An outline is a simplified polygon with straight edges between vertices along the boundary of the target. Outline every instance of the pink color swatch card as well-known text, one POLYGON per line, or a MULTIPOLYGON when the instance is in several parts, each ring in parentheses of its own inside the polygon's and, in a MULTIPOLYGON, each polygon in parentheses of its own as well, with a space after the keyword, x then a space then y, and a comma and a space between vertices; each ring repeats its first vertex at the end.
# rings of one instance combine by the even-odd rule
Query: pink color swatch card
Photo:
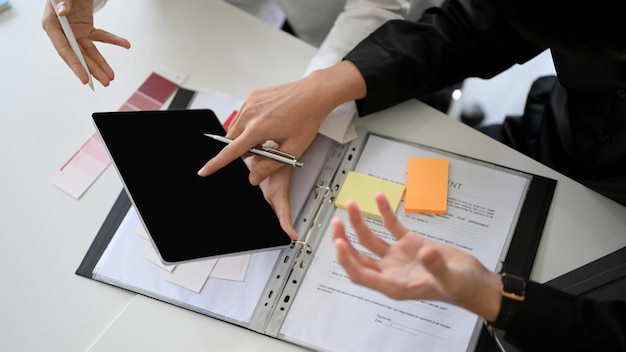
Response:
MULTIPOLYGON (((111 162, 105 147, 96 132, 72 156, 53 176, 52 183, 56 186, 77 199, 90 187, 111 162)), ((186 75, 160 69, 152 73, 118 110, 122 111, 159 110, 185 80, 186 75)))

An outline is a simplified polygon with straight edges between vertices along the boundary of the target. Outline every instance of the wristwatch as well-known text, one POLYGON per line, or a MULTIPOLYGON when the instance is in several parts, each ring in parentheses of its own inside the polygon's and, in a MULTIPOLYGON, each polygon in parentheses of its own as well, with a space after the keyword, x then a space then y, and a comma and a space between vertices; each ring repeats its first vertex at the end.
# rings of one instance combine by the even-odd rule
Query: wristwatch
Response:
POLYGON ((496 319, 494 322, 488 322, 487 326, 491 329, 505 331, 509 326, 518 311, 520 306, 525 299, 526 280, 521 277, 512 274, 502 273, 502 284, 499 291, 502 297, 500 310, 496 319))

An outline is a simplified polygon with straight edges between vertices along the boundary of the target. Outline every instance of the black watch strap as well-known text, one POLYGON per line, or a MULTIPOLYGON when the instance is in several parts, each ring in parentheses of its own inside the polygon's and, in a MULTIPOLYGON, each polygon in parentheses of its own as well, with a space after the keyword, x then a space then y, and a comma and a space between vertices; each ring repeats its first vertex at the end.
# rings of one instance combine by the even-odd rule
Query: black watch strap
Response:
POLYGON ((499 313, 495 321, 493 322, 488 322, 488 326, 492 329, 505 331, 509 326, 516 314, 525 297, 526 280, 521 277, 512 274, 502 273, 502 284, 500 288, 500 293, 502 297, 501 305, 499 313))

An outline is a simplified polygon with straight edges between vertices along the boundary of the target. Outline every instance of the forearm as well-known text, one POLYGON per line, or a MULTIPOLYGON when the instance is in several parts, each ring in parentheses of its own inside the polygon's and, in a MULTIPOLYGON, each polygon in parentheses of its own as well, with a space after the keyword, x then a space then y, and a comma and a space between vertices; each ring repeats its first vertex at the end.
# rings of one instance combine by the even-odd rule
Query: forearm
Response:
MULTIPOLYGON (((345 54, 369 34, 389 19, 403 18, 408 12, 410 0, 347 0, 343 10, 336 19, 330 31, 325 38, 315 55, 310 61, 303 75, 306 76, 316 70, 327 68, 340 62, 345 54)), ((319 133, 343 143, 347 142, 351 138, 351 120, 356 114, 356 105, 351 101, 347 101, 334 109, 320 126, 319 133)))
POLYGON ((384 0, 380 1, 372 0, 347 0, 344 8, 335 21, 330 31, 321 44, 315 56, 312 58, 304 75, 306 75, 315 70, 328 67, 341 61, 343 57, 361 41, 385 22, 391 19, 402 19, 407 15, 410 4, 410 0, 384 0))

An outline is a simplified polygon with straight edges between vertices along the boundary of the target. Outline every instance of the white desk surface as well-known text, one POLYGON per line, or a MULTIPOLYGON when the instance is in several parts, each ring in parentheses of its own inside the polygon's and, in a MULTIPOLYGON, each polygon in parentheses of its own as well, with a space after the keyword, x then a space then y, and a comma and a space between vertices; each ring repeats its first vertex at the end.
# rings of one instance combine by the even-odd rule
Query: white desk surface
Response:
MULTIPOLYGON (((118 75, 111 86, 105 89, 97 83, 95 93, 80 84, 56 53, 40 25, 44 1, 13 0, 11 9, 0 14, 0 153, 4 171, 0 175, 2 194, 0 198, 0 264, 3 282, 0 297, 0 351, 86 351, 136 296, 132 293, 75 275, 76 270, 122 187, 115 171, 110 167, 78 201, 51 184, 51 177, 94 131, 90 115, 95 111, 116 111, 154 70, 163 66, 190 75, 184 86, 196 90, 211 89, 242 98, 252 89, 300 78, 314 52, 313 48, 219 1, 203 0, 168 1, 159 0, 111 1, 95 17, 96 25, 129 39, 133 47, 129 50, 99 45, 118 75)), ((411 101, 358 121, 376 132, 395 136, 557 179, 558 185, 537 256, 532 278, 541 282, 554 278, 626 245, 626 208, 594 193, 516 152, 502 146, 473 130, 415 101, 411 101)), ((163 313, 158 315, 134 314, 130 323, 140 327, 159 317, 166 322, 174 321, 178 315, 194 316, 196 333, 212 339, 197 343, 208 350, 259 351, 301 350, 297 347, 235 326, 169 306, 147 298, 138 298, 130 308, 163 313)), ((137 350, 149 337, 153 346, 167 338, 158 334, 142 336, 129 331, 116 335, 117 350, 137 350)), ((169 336, 169 341, 190 341, 184 336, 169 336)))

